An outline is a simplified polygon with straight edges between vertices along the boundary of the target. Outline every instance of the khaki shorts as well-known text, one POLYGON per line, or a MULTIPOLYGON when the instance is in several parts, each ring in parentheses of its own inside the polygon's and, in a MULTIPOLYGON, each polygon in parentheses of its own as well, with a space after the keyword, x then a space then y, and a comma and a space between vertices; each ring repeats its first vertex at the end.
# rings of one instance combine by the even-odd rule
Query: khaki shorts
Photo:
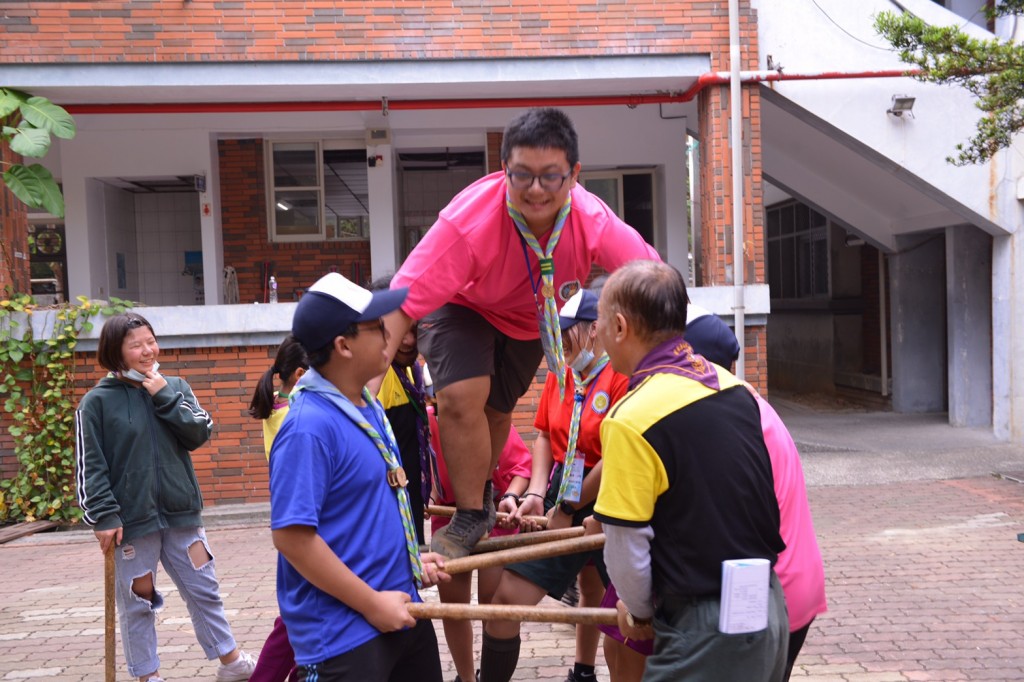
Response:
POLYGON ((543 350, 539 339, 524 341, 513 339, 499 331, 477 312, 457 304, 447 304, 420 321, 418 331, 418 348, 427 360, 435 391, 442 391, 447 386, 459 381, 482 376, 490 376, 492 380, 487 405, 500 413, 511 413, 520 397, 527 391, 533 381, 543 356, 543 350))

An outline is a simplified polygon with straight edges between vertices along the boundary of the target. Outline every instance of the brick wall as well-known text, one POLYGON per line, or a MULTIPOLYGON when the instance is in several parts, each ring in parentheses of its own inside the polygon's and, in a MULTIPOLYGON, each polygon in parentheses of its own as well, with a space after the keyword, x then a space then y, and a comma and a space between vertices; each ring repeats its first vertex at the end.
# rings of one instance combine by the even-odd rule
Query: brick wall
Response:
POLYGON ((271 243, 268 236, 263 144, 261 139, 231 139, 218 141, 220 171, 224 264, 235 268, 239 287, 239 303, 265 302, 265 277, 276 276, 281 302, 296 300, 297 292, 309 286, 324 274, 334 271, 363 284, 370 275, 370 241, 330 241, 271 243))
POLYGON ((633 0, 480 3, 476 0, 333 0, 279 3, 259 0, 239 0, 231 3, 171 0, 107 0, 90 3, 68 1, 0 1, 0 62, 54 63, 292 61, 539 57, 667 53, 728 53, 727 3, 689 0, 640 3, 633 0))
MULTIPOLYGON (((27 207, 19 200, 0 181, 0 293, 9 290, 16 293, 30 293, 30 269, 27 238, 27 207)), ((23 162, 21 156, 10 151, 6 144, 0 144, 0 166, 6 168, 7 164, 23 162)))
MULTIPOLYGON (((698 286, 729 285, 735 282, 734 267, 731 128, 729 86, 713 86, 698 94, 700 154, 700 187, 702 252, 694 255, 701 260, 702 281, 697 282, 698 286)), ((759 85, 745 85, 741 97, 743 111, 743 244, 741 250, 744 282, 749 285, 766 283, 762 197, 763 193, 759 85)), ((745 334, 745 379, 767 396, 766 327, 747 327, 745 334)), ((758 53, 755 13, 745 6, 741 9, 740 26, 742 39, 743 69, 756 70, 758 53)), ((729 71, 729 53, 728 49, 711 53, 713 71, 729 71)), ((727 21, 723 23, 726 33, 728 39, 727 21)))

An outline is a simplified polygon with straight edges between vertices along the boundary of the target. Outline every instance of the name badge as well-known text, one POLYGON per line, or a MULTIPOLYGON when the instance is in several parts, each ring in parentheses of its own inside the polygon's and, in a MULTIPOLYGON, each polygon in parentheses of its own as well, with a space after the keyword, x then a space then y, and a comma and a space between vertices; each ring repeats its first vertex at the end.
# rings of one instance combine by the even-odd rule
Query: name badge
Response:
POLYGON ((569 473, 569 479, 566 492, 563 499, 570 502, 577 502, 581 499, 582 487, 585 469, 585 454, 577 450, 571 467, 569 473))

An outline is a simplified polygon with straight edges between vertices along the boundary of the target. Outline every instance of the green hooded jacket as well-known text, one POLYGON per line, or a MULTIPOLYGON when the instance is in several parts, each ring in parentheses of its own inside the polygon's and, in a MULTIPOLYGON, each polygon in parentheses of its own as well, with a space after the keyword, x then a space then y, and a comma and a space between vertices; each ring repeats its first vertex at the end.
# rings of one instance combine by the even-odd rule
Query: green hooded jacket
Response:
POLYGON ((165 377, 168 384, 151 397, 145 388, 126 382, 111 375, 103 379, 83 397, 76 412, 76 481, 78 501, 86 522, 98 531, 124 527, 122 543, 165 528, 201 527, 202 496, 189 453, 204 444, 211 435, 213 423, 209 413, 202 409, 187 382, 177 377, 165 377))

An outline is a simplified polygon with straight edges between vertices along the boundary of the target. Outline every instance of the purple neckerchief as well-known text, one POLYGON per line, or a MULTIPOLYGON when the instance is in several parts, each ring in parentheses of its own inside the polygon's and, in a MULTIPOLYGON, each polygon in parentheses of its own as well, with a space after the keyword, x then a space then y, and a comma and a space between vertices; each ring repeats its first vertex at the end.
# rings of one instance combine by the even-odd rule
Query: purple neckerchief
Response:
POLYGON ((427 418, 425 406, 425 389, 422 369, 418 362, 414 361, 410 368, 413 378, 411 382, 405 368, 396 362, 391 364, 416 414, 417 440, 418 441, 421 478, 420 482, 422 498, 425 502, 430 499, 432 487, 432 481, 438 481, 439 494, 444 495, 443 487, 440 483, 440 478, 437 466, 437 457, 430 442, 429 422, 427 418))
POLYGON ((717 372, 709 361, 702 356, 694 352, 691 346, 681 335, 655 346, 638 364, 629 380, 628 389, 632 390, 648 377, 655 374, 673 374, 692 379, 713 390, 720 390, 717 372))

